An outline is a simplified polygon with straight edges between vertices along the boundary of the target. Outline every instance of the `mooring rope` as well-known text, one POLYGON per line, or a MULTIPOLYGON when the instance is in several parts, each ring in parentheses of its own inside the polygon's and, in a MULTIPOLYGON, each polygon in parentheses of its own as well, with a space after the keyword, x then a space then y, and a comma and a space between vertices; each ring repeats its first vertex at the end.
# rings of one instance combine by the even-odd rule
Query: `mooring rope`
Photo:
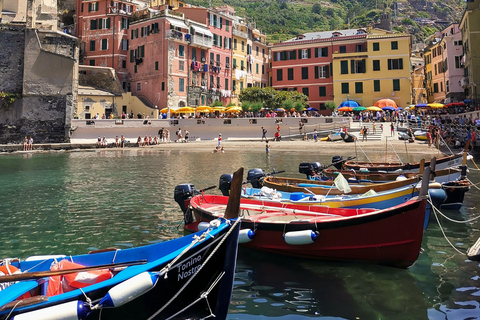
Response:
MULTIPOLYGON (((230 229, 220 241, 216 247, 211 253, 205 260, 203 264, 201 264, 199 268, 171 299, 151 316, 146 320, 150 320, 153 319, 159 314, 170 304, 178 297, 189 284, 200 272, 207 263, 213 256, 223 243, 233 231, 238 223, 240 223, 241 219, 237 217, 237 219, 230 229)), ((161 273, 164 270, 162 269, 161 273)))
POLYGON ((433 210, 436 219, 440 229, 443 235, 446 240, 454 250, 461 254, 465 254, 466 256, 466 252, 461 251, 453 245, 451 241, 448 239, 438 217, 437 213, 439 214, 448 220, 452 222, 463 224, 469 223, 474 221, 480 218, 480 216, 475 217, 471 219, 462 221, 456 220, 450 218, 444 214, 437 208, 434 205, 430 200, 427 200, 433 210))

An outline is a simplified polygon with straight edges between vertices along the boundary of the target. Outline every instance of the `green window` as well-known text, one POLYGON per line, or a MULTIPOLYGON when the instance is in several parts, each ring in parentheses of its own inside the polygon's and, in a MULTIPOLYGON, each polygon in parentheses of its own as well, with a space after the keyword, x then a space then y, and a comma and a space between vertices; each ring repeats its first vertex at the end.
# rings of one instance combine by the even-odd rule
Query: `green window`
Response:
POLYGON ((349 92, 349 83, 342 83, 341 86, 342 94, 348 94, 349 92))
POLYGON ((377 42, 375 43, 373 43, 373 51, 379 51, 380 50, 379 47, 379 43, 377 42))
POLYGON ((89 65, 91 66, 95 66, 95 61, 96 60, 92 59, 90 60, 89 61, 89 65))
POLYGON ((184 92, 184 80, 185 79, 181 78, 179 80, 179 92, 184 92))
POLYGON ((319 96, 321 97, 325 97, 326 95, 326 88, 325 86, 321 86, 320 88, 319 86, 319 96))
POLYGON ((391 49, 393 50, 397 50, 398 48, 398 41, 392 41, 391 44, 391 49))
POLYGON ((355 82, 355 93, 363 93, 363 82, 355 82))
POLYGON ((184 57, 184 47, 183 45, 179 45, 179 57, 184 57))
POLYGON ((380 60, 373 60, 373 71, 380 71, 380 60))
POLYGON ((393 79, 393 91, 400 91, 400 80, 398 79, 393 79))
POLYGON ((108 39, 102 39, 101 44, 101 49, 103 50, 107 50, 108 45, 106 44, 108 43, 107 40, 108 39))
POLYGON ((380 80, 374 80, 374 92, 379 92, 380 90, 380 80))
POLYGON ((342 60, 341 63, 341 74, 348 74, 348 60, 342 60))
POLYGON ((137 73, 137 65, 134 65, 134 73, 137 73))

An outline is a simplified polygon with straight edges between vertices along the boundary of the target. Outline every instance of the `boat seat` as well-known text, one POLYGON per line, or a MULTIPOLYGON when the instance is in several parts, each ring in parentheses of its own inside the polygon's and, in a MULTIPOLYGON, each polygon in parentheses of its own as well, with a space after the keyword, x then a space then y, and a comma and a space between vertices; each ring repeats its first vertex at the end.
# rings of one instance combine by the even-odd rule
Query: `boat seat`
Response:
POLYGON ((0 291, 0 306, 4 306, 3 305, 16 299, 22 295, 35 288, 38 286, 38 282, 35 280, 32 280, 28 281, 23 281, 17 282, 11 285, 0 291))

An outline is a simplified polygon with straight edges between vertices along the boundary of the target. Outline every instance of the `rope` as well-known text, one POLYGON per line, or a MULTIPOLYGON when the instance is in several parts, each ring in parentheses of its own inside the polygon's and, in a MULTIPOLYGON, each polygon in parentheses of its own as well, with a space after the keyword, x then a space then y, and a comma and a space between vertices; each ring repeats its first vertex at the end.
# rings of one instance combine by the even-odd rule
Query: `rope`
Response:
POLYGON ((479 189, 478 184, 480 184, 480 182, 476 184, 473 183, 470 179, 466 178, 467 180, 471 185, 472 186, 476 188, 478 190, 480 190, 480 187, 479 189))
MULTIPOLYGON (((447 237, 443 228, 439 220, 437 215, 437 211, 440 212, 433 204, 430 200, 427 200, 430 204, 432 208, 436 219, 440 229, 444 237, 450 246, 456 251, 461 254, 466 254, 466 252, 462 252, 454 246, 451 242, 447 237)), ((442 216, 444 216, 443 213, 442 216)))
POLYGON ((392 148, 392 149, 402 165, 404 164, 402 160, 399 156, 397 152, 396 151, 396 150, 393 145, 392 141, 390 139, 390 144, 392 148))
POLYGON ((8 319, 13 312, 17 306, 21 301, 20 299, 12 308, 8 315, 6 316, 5 320, 9 320, 8 319))
MULTIPOLYGON (((218 250, 223 243, 233 231, 235 229, 236 225, 240 223, 241 219, 237 218, 237 219, 230 229, 220 241, 217 246, 207 258, 205 261, 193 275, 171 299, 156 312, 150 317, 146 320, 151 320, 153 319, 159 314, 170 304, 175 300, 178 296, 200 272, 203 268, 218 250)), ((207 232, 203 233, 206 234, 207 232)))

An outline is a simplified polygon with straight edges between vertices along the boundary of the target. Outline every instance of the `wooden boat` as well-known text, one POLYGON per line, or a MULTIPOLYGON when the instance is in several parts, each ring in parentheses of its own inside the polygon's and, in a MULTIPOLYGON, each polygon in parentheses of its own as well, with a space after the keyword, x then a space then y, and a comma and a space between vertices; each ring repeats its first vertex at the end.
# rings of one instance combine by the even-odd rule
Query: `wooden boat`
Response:
MULTIPOLYGON (((419 172, 420 162, 406 163, 384 163, 378 162, 374 163, 370 162, 359 162, 354 160, 350 160, 343 163, 343 168, 346 170, 358 170, 367 169, 370 171, 378 171, 391 172, 395 171, 400 172, 406 171, 415 172, 419 172)), ((462 161, 463 153, 452 155, 439 158, 436 159, 436 170, 445 169, 451 167, 456 167, 462 165, 462 161)), ((425 166, 429 166, 431 161, 425 161, 425 166)))
POLYGON ((328 135, 328 140, 331 141, 338 141, 343 140, 343 138, 340 132, 335 132, 337 133, 332 133, 328 135))
POLYGON ((348 133, 341 133, 341 135, 344 141, 347 142, 354 142, 356 140, 356 136, 352 134, 348 133))
MULTIPOLYGON (((331 208, 319 206, 308 207, 285 203, 248 199, 242 199, 240 204, 241 228, 239 242, 244 246, 261 250, 302 257, 319 259, 360 261, 383 264, 404 268, 413 264, 418 257, 422 239, 426 202, 425 195, 428 188, 428 173, 421 189, 420 196, 404 203, 384 210, 331 208)), ((227 200, 225 196, 209 195, 197 195, 190 199, 188 208, 184 214, 192 214, 196 220, 185 226, 188 229, 194 229, 203 223, 222 216, 227 200)))
POLYGON ((385 191, 403 187, 418 183, 418 178, 416 177, 408 178, 401 180, 382 183, 366 183, 348 184, 351 190, 349 193, 340 188, 340 189, 335 186, 335 181, 321 181, 293 178, 270 176, 268 176, 263 179, 263 185, 279 191, 292 192, 304 192, 308 190, 308 192, 320 195, 324 195, 328 194, 331 195, 354 194, 363 194, 370 190, 377 192, 385 191))
MULTIPOLYGON (((201 318, 214 316, 221 319, 226 318, 232 291, 236 259, 240 221, 220 219, 211 222, 206 230, 177 239, 141 247, 122 250, 105 251, 75 256, 38 256, 23 260, 3 260, 3 269, 7 274, 6 267, 11 271, 15 268, 24 273, 0 276, 0 284, 3 289, 0 293, 0 320, 13 320, 31 319, 39 320, 102 319, 182 319, 201 318)), ((237 191, 238 200, 231 200, 232 204, 226 210, 225 217, 230 218, 238 212, 240 197, 237 191)), ((242 177, 240 176, 238 189, 241 185, 242 177)))
POLYGON ((426 141, 427 139, 427 131, 419 130, 418 130, 414 132, 415 139, 418 140, 426 141))

